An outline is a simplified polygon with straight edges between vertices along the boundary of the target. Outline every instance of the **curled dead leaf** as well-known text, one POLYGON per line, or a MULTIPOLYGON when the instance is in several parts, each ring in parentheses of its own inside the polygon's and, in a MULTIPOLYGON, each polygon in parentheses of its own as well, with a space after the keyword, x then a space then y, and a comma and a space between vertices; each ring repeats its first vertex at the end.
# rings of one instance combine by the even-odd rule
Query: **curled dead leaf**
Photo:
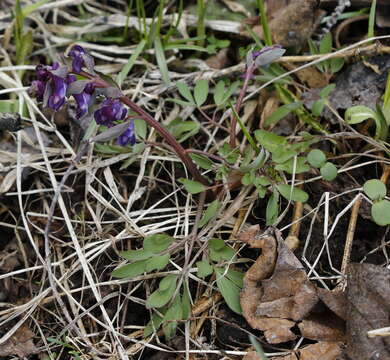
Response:
POLYGON ((344 321, 329 311, 321 314, 315 314, 311 315, 303 320, 298 326, 303 337, 313 340, 326 341, 345 341, 345 325, 344 321))
POLYGON ((25 358, 33 354, 36 354, 38 351, 32 340, 35 335, 26 325, 22 325, 9 339, 0 345, 0 357, 4 358, 8 356, 15 355, 21 358, 25 358))

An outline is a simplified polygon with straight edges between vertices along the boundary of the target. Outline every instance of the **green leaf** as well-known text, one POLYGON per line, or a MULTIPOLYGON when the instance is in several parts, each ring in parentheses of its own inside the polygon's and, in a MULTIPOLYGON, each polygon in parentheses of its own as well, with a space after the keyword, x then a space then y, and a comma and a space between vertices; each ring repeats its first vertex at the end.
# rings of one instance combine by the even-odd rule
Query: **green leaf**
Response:
POLYGON ((225 244, 225 243, 222 239, 214 238, 213 238, 209 240, 210 258, 212 261, 216 261, 216 262, 224 260, 229 261, 231 261, 235 256, 235 250, 225 244))
POLYGON ((282 146, 273 152, 272 160, 276 163, 284 163, 290 159, 297 155, 297 152, 286 147, 282 147, 282 146))
POLYGON ((333 92, 336 86, 335 84, 329 84, 322 89, 319 94, 321 98, 326 98, 331 94, 329 93, 333 92))
POLYGON ((169 307, 163 319, 163 328, 164 334, 167 339, 170 339, 175 335, 178 322, 172 320, 181 320, 183 317, 183 312, 182 305, 180 297, 180 295, 177 295, 175 299, 171 305, 169 307))
POLYGON ((6 100, 0 100, 0 113, 18 112, 19 105, 19 101, 15 99, 10 100, 8 99, 6 100))
POLYGON ((279 194, 276 190, 270 197, 267 204, 266 211, 266 226, 270 226, 274 224, 278 216, 279 208, 279 194))
POLYGON ((196 45, 183 44, 179 44, 171 43, 173 44, 169 44, 164 47, 165 50, 173 50, 171 49, 178 50, 185 50, 194 51, 205 52, 209 53, 209 50, 206 48, 196 45))
POLYGON ((226 276, 237 286, 240 288, 244 287, 243 286, 243 283, 244 273, 231 269, 230 268, 227 272, 226 276))
POLYGON ((187 101, 193 105, 195 105, 195 101, 191 93, 191 91, 189 87, 185 82, 181 81, 179 81, 176 85, 181 96, 183 96, 187 101))
POLYGON ((162 43, 159 37, 156 37, 154 41, 155 54, 158 66, 160 70, 162 77, 163 80, 167 86, 170 86, 171 84, 168 68, 162 43))
POLYGON ((271 184, 271 182, 269 178, 265 176, 261 176, 257 178, 258 183, 263 186, 267 186, 271 184))
POLYGON ((163 317, 156 313, 153 313, 151 320, 148 323, 145 327, 144 330, 144 337, 147 337, 153 334, 155 330, 156 331, 157 331, 163 321, 163 317))
POLYGON ((327 32, 323 37, 320 43, 320 45, 319 50, 321 54, 330 53, 332 50, 332 36, 331 32, 327 32))
POLYGON ((201 107, 207 99, 208 94, 209 90, 209 84, 207 80, 205 79, 201 79, 196 82, 194 89, 194 95, 195 101, 198 107, 201 107))
POLYGON ((26 63, 26 61, 31 53, 33 49, 33 31, 29 30, 21 36, 21 39, 20 46, 17 47, 17 64, 22 64, 26 63))
POLYGON ((146 40, 142 39, 137 46, 133 54, 129 57, 128 61, 123 67, 118 75, 116 80, 117 80, 119 87, 123 82, 123 81, 127 76, 129 74, 137 59, 142 52, 146 44, 146 40))
POLYGON ((310 151, 307 156, 307 159, 310 165, 314 167, 319 168, 325 164, 326 160, 326 156, 323 151, 322 151, 318 149, 314 149, 310 151))
POLYGON ((286 138, 264 130, 256 130, 255 132, 255 136, 258 142, 267 150, 271 152, 273 152, 279 150, 281 146, 285 145, 287 142, 286 138))
POLYGON ((313 40, 309 39, 308 42, 311 54, 316 55, 314 54, 319 54, 319 50, 317 45, 313 40))
POLYGON ((281 195, 288 200, 303 202, 303 203, 307 201, 308 199, 308 194, 304 191, 301 189, 297 187, 293 187, 290 185, 284 184, 280 184, 276 186, 281 195))
POLYGON ((257 190, 258 194, 260 198, 264 198, 267 192, 267 188, 260 184, 259 179, 260 178, 255 178, 253 182, 257 190))
POLYGON ((183 290, 182 303, 183 319, 188 319, 191 315, 191 296, 187 283, 184 283, 183 290))
POLYGON ((217 251, 221 250, 226 246, 225 242, 221 239, 217 238, 213 238, 209 240, 209 246, 212 250, 217 251))
POLYGON ((120 253, 121 256, 126 259, 132 261, 144 260, 149 258, 153 256, 154 255, 153 252, 144 250, 145 249, 142 249, 138 250, 131 250, 125 251, 120 253))
POLYGON ((176 288, 176 284, 178 276, 172 274, 167 276, 161 280, 159 285, 159 289, 152 293, 149 297, 146 302, 146 308, 159 308, 167 304, 171 299, 174 293, 176 288))
POLYGON ((134 122, 135 130, 137 137, 142 139, 146 139, 147 133, 147 125, 144 119, 135 119, 134 122))
POLYGON ((107 154, 115 154, 128 153, 132 151, 128 151, 130 150, 122 146, 110 145, 104 144, 94 143, 94 149, 99 152, 107 154))
POLYGON ((249 337, 250 341, 252 345, 256 351, 257 356, 259 359, 260 360, 268 360, 268 357, 266 356, 261 344, 258 341, 255 337, 254 335, 250 334, 249 337))
POLYGON ((319 99, 314 102, 311 108, 312 110, 313 115, 318 116, 320 116, 322 113, 326 103, 326 99, 319 99))
POLYGON ((146 260, 141 260, 143 261, 139 261, 129 264, 125 265, 116 269, 112 272, 112 276, 118 278, 132 278, 142 274, 145 272, 146 264, 146 260))
MULTIPOLYGON (((293 174, 294 172, 294 158, 293 158, 281 164, 277 164, 275 167, 276 170, 281 171, 288 172, 286 173, 293 174)), ((310 169, 309 165, 306 164, 306 158, 304 157, 297 157, 295 172, 297 174, 303 173, 309 171, 310 169)))
POLYGON ((217 106, 219 106, 223 104, 223 100, 225 95, 225 82, 222 80, 220 80, 217 84, 214 89, 214 93, 213 95, 214 101, 217 106))
POLYGON ((376 5, 377 1, 375 0, 373 0, 371 4, 370 12, 369 16, 369 20, 367 37, 369 38, 374 37, 375 18, 376 16, 376 5))
POLYGON ((300 102, 294 102, 289 104, 283 105, 277 109, 265 120, 264 125, 266 127, 277 124, 278 122, 289 114, 294 110, 300 107, 303 104, 300 102))
POLYGON ((220 203, 218 199, 217 199, 210 203, 199 222, 199 224, 198 224, 200 228, 207 224, 217 213, 218 210, 220 206, 220 203))
POLYGON ((219 155, 225 159, 225 160, 231 164, 234 164, 237 160, 239 156, 239 149, 232 149, 231 147, 228 143, 224 143, 223 146, 218 149, 218 151, 219 155))
POLYGON ((242 312, 240 301, 240 293, 241 289, 233 282, 227 278, 224 274, 224 269, 222 269, 215 267, 216 277, 217 277, 216 281, 218 288, 220 292, 230 309, 239 314, 243 313, 242 312))
POLYGON ((234 259, 236 254, 234 250, 230 247, 228 246, 226 246, 220 250, 214 250, 210 249, 210 258, 211 260, 216 262, 223 261, 230 261, 234 259))
POLYGON ((333 58, 329 60, 330 64, 330 69, 332 73, 335 73, 341 70, 345 62, 346 61, 342 58, 333 58))
POLYGON ((333 181, 337 176, 338 171, 336 167, 333 163, 327 162, 320 168, 320 172, 323 178, 328 181, 333 181))
POLYGON ((213 268, 212 267, 206 260, 202 260, 197 262, 196 265, 198 269, 197 274, 198 277, 204 278, 208 276, 213 272, 213 268))
POLYGON ((254 178, 255 180, 255 176, 254 172, 247 172, 241 179, 241 183, 245 186, 249 186, 247 185, 253 184, 254 178))
POLYGON ((168 235, 164 234, 154 234, 146 237, 143 242, 144 250, 156 254, 161 252, 165 250, 174 242, 174 238, 168 235))
POLYGON ((179 99, 173 98, 167 98, 166 101, 170 101, 178 104, 182 106, 183 107, 194 106, 196 105, 190 102, 179 99))
POLYGON ((222 105, 223 104, 229 100, 229 99, 237 89, 240 85, 240 81, 235 81, 229 86, 225 93, 225 95, 222 101, 222 105))
POLYGON ((350 124, 357 124, 371 118, 375 119, 376 115, 375 111, 367 107, 362 105, 357 105, 359 106, 354 106, 347 109, 345 113, 345 120, 350 124))
POLYGON ((180 178, 179 181, 183 184, 185 188, 189 193, 194 194, 200 193, 206 190, 206 187, 202 184, 201 183, 196 181, 183 178, 180 178))
POLYGON ((25 5, 22 9, 22 13, 23 17, 26 17, 33 12, 37 10, 42 6, 50 1, 51 0, 41 0, 37 2, 30 5, 25 5))
POLYGON ((166 255, 154 256, 154 257, 147 260, 145 268, 146 272, 150 272, 156 270, 161 270, 165 268, 169 262, 170 256, 170 254, 164 254, 166 255))
POLYGON ((363 190, 370 199, 374 201, 382 199, 386 196, 387 191, 386 187, 384 183, 377 179, 373 179, 366 181, 363 187, 363 190))
POLYGON ((185 141, 185 140, 194 135, 198 132, 200 128, 200 124, 195 121, 183 121, 182 119, 178 118, 171 121, 168 126, 168 129, 174 137, 178 139, 179 142, 185 141))
POLYGON ((244 135, 253 149, 257 152, 259 151, 255 141, 244 124, 237 112, 235 108, 232 104, 233 103, 229 102, 229 106, 241 129, 244 135))
POLYGON ((387 200, 382 200, 373 204, 371 210, 371 214, 373 219, 378 225, 382 226, 389 225, 390 223, 390 202, 387 200))
POLYGON ((193 153, 190 153, 189 155, 192 160, 200 167, 203 169, 208 170, 212 169, 214 163, 207 157, 206 156, 193 153))

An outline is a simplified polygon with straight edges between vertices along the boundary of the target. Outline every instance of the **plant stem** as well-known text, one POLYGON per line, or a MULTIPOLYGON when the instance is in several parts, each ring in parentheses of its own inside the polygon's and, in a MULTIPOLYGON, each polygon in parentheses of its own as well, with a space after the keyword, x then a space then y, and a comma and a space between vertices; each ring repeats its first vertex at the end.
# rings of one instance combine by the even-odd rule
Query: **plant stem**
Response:
MULTIPOLYGON (((192 175, 195 180, 201 183, 206 186, 210 185, 206 178, 201 175, 196 166, 192 160, 188 155, 186 151, 170 132, 161 124, 154 119, 151 115, 132 101, 126 96, 122 96, 118 99, 132 110, 138 114, 146 123, 154 128, 168 143, 171 146, 178 156, 183 162, 188 170, 192 175)), ((79 74, 90 79, 94 82, 97 87, 107 88, 113 86, 107 82, 99 77, 90 74, 83 71, 79 74)))
MULTIPOLYGON (((241 89, 235 108, 236 113, 239 114, 243 101, 245 95, 251 78, 255 69, 255 68, 254 64, 246 70, 244 82, 243 86, 241 89)), ((237 147, 236 146, 236 131, 237 119, 234 115, 233 112, 231 118, 230 140, 230 146, 233 148, 237 147)))
POLYGON ((197 0, 197 14, 198 18, 197 33, 197 37, 201 37, 203 39, 198 40, 197 44, 199 45, 197 46, 204 46, 205 28, 205 5, 204 0, 197 0))

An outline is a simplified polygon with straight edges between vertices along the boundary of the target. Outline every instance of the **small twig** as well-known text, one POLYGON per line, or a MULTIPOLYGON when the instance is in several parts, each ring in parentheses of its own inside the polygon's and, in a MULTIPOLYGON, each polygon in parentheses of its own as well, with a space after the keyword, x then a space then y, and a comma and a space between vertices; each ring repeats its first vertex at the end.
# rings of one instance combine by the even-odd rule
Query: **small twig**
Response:
MULTIPOLYGON (((299 246, 300 241, 299 238, 300 229, 301 223, 300 219, 302 218, 303 210, 303 203, 298 201, 294 203, 294 208, 292 220, 292 224, 288 235, 286 239, 285 240, 286 245, 293 251, 295 251, 299 246)), ((303 181, 304 179, 302 175, 303 174, 299 174, 295 177, 300 181, 303 181)), ((301 184, 296 187, 303 188, 303 183, 301 183, 301 184)))
POLYGON ((343 256, 341 268, 341 272, 344 276, 346 274, 347 266, 348 266, 351 253, 356 226, 357 220, 358 215, 362 199, 362 198, 359 194, 359 197, 354 204, 351 211, 351 214, 348 227, 343 256))

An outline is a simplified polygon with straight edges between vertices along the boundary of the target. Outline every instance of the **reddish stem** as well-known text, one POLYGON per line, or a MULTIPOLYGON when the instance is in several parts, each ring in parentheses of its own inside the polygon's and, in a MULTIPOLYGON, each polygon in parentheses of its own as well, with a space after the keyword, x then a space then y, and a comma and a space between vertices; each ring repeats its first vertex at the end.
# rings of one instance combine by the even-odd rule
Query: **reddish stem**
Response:
MULTIPOLYGON (((146 123, 154 128, 169 144, 174 150, 178 156, 183 162, 188 170, 192 175, 195 180, 201 183, 206 186, 210 185, 208 181, 201 175, 196 166, 192 160, 187 154, 185 149, 181 145, 167 129, 163 125, 158 122, 147 112, 132 101, 126 96, 122 96, 118 99, 132 110, 138 114, 146 123)), ((99 77, 96 77, 83 71, 79 74, 92 80, 94 80, 95 86, 105 88, 113 86, 104 80, 99 77)))
MULTIPOLYGON (((255 66, 251 65, 247 70, 245 74, 245 76, 244 83, 239 95, 235 108, 235 109, 238 115, 243 102, 243 99, 245 95, 251 78, 255 69, 255 66)), ((237 120, 233 113, 231 118, 230 139, 230 146, 233 148, 237 147, 236 146, 236 130, 237 120)))

